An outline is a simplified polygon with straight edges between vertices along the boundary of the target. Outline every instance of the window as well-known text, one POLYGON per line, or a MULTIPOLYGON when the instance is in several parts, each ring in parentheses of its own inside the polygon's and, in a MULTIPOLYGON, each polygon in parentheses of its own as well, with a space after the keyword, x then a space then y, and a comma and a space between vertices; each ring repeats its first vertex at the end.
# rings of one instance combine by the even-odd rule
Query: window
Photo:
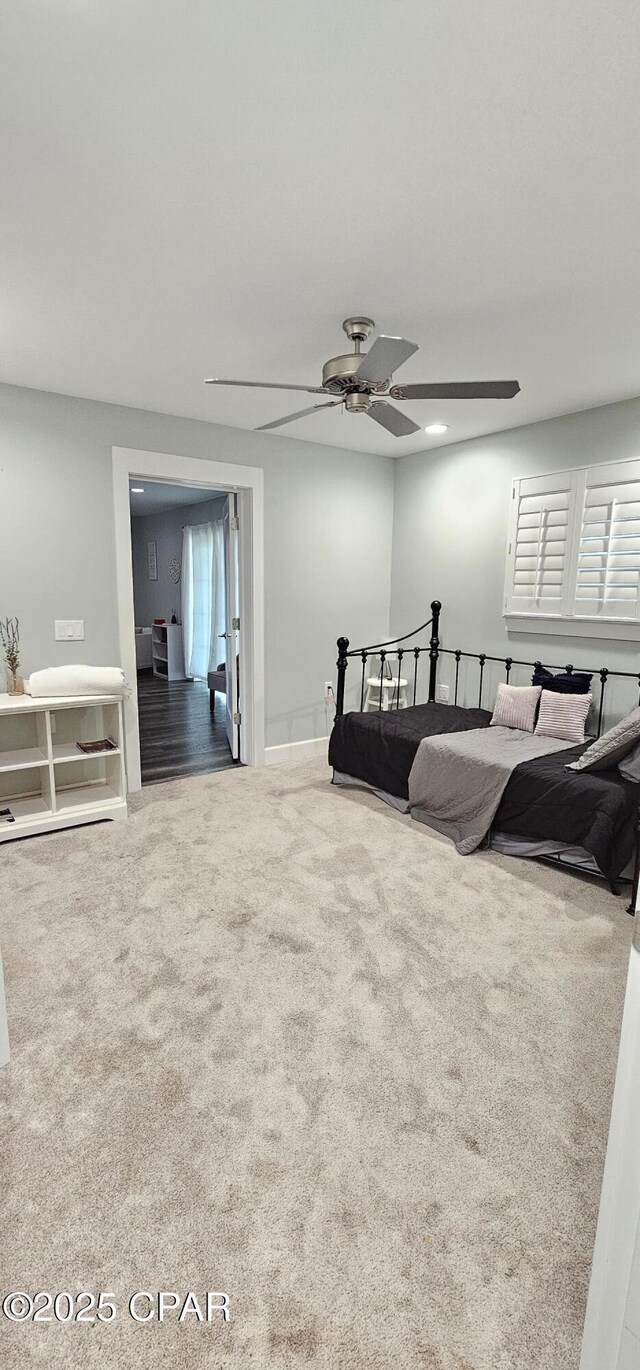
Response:
POLYGON ((215 670, 220 650, 218 639, 225 632, 225 586, 223 520, 209 523, 183 526, 182 578, 182 605, 184 664, 187 678, 206 679, 209 671, 215 670))
POLYGON ((640 625, 640 459, 633 460, 514 481, 513 485, 504 606, 505 618, 519 618, 518 627, 527 627, 526 620, 554 619, 592 626, 599 622, 640 625))

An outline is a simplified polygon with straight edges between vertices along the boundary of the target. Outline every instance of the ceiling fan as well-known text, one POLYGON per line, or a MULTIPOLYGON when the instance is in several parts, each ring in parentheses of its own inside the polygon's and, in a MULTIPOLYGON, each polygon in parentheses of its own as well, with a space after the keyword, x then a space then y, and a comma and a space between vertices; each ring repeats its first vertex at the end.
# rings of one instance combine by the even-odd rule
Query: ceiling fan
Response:
POLYGON ((420 431, 420 425, 387 401, 413 399, 510 399, 521 390, 518 381, 447 382, 418 384, 390 384, 393 373, 418 349, 417 345, 399 337, 379 334, 366 354, 361 352, 361 344, 368 339, 375 326, 373 319, 363 317, 345 319, 342 327, 355 348, 353 352, 332 358, 324 364, 321 387, 238 380, 208 379, 205 384, 291 390, 339 397, 322 404, 317 404, 260 426, 257 431, 273 429, 320 410, 341 405, 349 412, 366 414, 397 438, 420 431))

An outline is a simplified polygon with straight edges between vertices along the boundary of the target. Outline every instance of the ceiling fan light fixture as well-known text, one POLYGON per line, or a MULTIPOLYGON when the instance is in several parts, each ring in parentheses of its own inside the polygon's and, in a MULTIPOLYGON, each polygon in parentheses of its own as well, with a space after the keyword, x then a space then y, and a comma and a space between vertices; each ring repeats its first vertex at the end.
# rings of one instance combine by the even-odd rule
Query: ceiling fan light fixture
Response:
POLYGON ((440 435, 449 430, 449 425, 441 423, 433 423, 426 426, 425 432, 430 435, 440 435))

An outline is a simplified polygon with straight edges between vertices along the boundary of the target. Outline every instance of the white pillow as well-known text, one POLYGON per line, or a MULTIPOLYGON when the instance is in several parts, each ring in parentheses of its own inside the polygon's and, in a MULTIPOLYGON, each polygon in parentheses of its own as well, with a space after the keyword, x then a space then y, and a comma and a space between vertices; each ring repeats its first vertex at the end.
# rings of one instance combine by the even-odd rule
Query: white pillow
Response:
POLYGON ((494 712, 490 722, 491 726, 500 726, 534 732, 536 710, 541 693, 541 686, 519 687, 501 683, 498 687, 494 712))
POLYGON ((585 740, 584 728, 592 701, 592 694, 576 694, 560 693, 542 689, 538 719, 534 733, 582 744, 585 740))

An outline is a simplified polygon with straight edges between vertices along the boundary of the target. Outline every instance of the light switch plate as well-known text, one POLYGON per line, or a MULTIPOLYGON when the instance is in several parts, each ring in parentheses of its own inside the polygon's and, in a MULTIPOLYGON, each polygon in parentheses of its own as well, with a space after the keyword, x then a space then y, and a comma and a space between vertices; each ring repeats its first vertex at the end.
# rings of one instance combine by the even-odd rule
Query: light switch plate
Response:
POLYGON ((84 620, 54 620, 55 638, 56 641, 83 641, 85 636, 84 627, 84 620))
POLYGON ((449 702, 449 685, 437 685, 435 692, 435 698, 436 702, 445 703, 449 702))

